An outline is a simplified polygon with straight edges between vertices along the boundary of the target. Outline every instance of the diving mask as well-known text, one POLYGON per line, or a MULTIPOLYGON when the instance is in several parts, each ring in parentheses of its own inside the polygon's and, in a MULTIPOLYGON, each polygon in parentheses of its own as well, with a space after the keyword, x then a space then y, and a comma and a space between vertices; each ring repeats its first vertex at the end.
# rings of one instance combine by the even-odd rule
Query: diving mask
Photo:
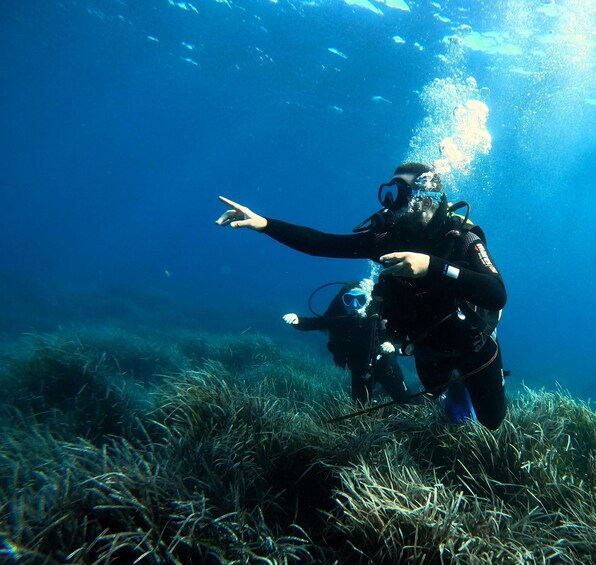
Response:
POLYGON ((416 225, 423 226, 428 224, 435 213, 442 205, 447 206, 447 201, 442 189, 441 181, 435 173, 429 171, 416 176, 412 173, 399 173, 388 182, 380 185, 378 191, 378 199, 383 208, 358 224, 352 231, 357 234, 371 230, 378 234, 393 228, 399 222, 403 225, 403 221, 416 221, 416 225))
POLYGON ((408 207, 412 209, 418 208, 427 209, 433 204, 439 205, 442 197, 442 192, 436 190, 439 186, 434 174, 430 171, 424 173, 413 179, 410 183, 400 176, 395 177, 388 183, 380 185, 378 192, 378 199, 382 206, 387 209, 399 210, 408 207))
POLYGON ((363 290, 357 289, 352 289, 342 295, 342 301, 344 305, 347 309, 356 310, 361 309, 365 307, 368 301, 368 296, 363 290))

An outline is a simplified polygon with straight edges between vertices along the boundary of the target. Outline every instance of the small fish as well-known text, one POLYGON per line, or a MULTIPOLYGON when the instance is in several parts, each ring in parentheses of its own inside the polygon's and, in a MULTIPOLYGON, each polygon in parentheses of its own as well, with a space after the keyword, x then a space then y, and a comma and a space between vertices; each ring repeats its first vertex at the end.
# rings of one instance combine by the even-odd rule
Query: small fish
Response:
POLYGON ((393 103, 389 100, 381 96, 373 96, 371 100, 375 102, 380 102, 390 104, 392 104, 393 103))
POLYGON ((328 48, 328 51, 344 59, 348 59, 348 58, 345 54, 338 50, 334 48, 328 48))

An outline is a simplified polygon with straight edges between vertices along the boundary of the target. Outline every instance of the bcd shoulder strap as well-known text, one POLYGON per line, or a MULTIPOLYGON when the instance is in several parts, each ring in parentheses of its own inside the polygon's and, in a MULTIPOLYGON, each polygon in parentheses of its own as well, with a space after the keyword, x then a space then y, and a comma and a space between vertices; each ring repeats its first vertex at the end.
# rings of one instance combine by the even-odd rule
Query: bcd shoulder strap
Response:
MULTIPOLYGON (((499 321, 501 312, 488 310, 477 306, 467 301, 463 301, 459 306, 460 308, 469 318, 474 320, 473 325, 478 330, 486 335, 490 335, 495 329, 499 321)), ((470 248, 478 242, 486 243, 486 237, 481 227, 469 221, 465 225, 461 230, 461 235, 459 251, 460 259, 464 261, 470 248)))

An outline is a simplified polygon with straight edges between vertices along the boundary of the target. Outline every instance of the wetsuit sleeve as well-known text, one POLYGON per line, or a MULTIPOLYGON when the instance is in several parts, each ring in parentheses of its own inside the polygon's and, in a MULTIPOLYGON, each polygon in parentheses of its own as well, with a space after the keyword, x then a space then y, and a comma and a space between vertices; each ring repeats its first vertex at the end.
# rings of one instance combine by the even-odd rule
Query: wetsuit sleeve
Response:
POLYGON ((373 235, 369 233, 364 233, 343 235, 329 234, 315 230, 311 228, 294 225, 278 220, 267 218, 267 226, 262 232, 284 245, 296 250, 310 255, 333 258, 357 258, 378 259, 378 254, 375 249, 375 240, 373 235))
POLYGON ((293 327, 298 330, 303 331, 328 330, 330 326, 330 320, 323 317, 299 317, 299 321, 298 324, 294 324, 293 327))
POLYGON ((455 285, 459 296, 477 306, 496 311, 502 309, 505 305, 507 298, 505 286, 501 276, 488 250, 480 239, 471 245, 466 254, 466 268, 450 263, 439 257, 431 256, 428 274, 432 281, 442 285, 455 285))

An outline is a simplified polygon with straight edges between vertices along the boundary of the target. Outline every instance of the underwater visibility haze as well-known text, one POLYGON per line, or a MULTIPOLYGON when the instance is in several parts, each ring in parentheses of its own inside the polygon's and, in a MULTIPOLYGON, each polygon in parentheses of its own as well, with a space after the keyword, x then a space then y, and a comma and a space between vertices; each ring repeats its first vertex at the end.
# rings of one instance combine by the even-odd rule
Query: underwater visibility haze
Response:
MULTIPOLYGON (((298 253, 255 231, 223 229, 213 222, 227 209, 217 198, 221 194, 265 216, 333 233, 346 233, 379 208, 377 190, 400 162, 421 161, 440 171, 449 200, 471 203, 471 219, 485 230, 491 252, 506 284, 508 300, 498 329, 509 391, 563 388, 580 402, 592 402, 596 391, 594 364, 596 244, 594 183, 596 160, 595 4, 591 0, 4 0, 0 5, 0 333, 3 367, 31 376, 42 366, 79 366, 85 378, 105 367, 127 373, 123 357, 112 365, 102 337, 96 348, 60 336, 71 331, 111 331, 135 360, 128 374, 142 375, 148 387, 151 373, 169 373, 206 361, 205 390, 175 382, 169 390, 171 431, 155 445, 174 445, 167 461, 185 461, 193 449, 202 450, 200 415, 221 428, 223 446, 244 425, 223 423, 205 407, 224 400, 234 406, 245 406, 230 388, 219 388, 235 367, 257 381, 265 369, 247 369, 250 360, 279 359, 272 343, 304 354, 279 380, 308 406, 327 397, 316 386, 292 390, 292 376, 312 369, 301 364, 312 357, 333 374, 328 382, 341 389, 322 336, 291 331, 281 319, 288 311, 307 315, 310 292, 323 284, 369 277, 373 268, 369 262, 319 258, 298 253), (15 361, 23 334, 32 334, 40 347, 28 362, 15 361), (126 336, 147 335, 153 345, 128 342, 126 336), (184 390, 196 395, 184 406, 184 390)), ((329 456, 328 445, 340 445, 349 454, 361 429, 301 441, 296 431, 296 468, 310 458, 341 467, 342 508, 358 516, 355 481, 374 482, 361 444, 358 472, 350 475, 342 456, 329 456), (303 454, 302 445, 314 441, 313 453, 303 454)), ((111 418, 110 393, 88 385, 97 413, 81 423, 82 408, 69 424, 73 437, 118 436, 139 407, 124 403, 127 417, 111 418)), ((129 443, 93 469, 94 445, 69 450, 83 476, 106 476, 134 459, 129 443)), ((373 548, 364 525, 354 546, 388 564, 397 554, 373 548)), ((17 559, 27 534, 2 531, 3 553, 17 559)), ((587 433, 586 449, 573 464, 578 474, 594 467, 594 438, 587 433)), ((35 413, 45 415, 52 392, 33 378, 35 413)), ((54 558, 88 562, 99 546, 78 542, 79 552, 54 554, 54 558)), ((478 438, 468 429, 452 455, 454 468, 478 438)), ((168 516, 198 516, 197 501, 165 510, 168 516)), ((192 543, 162 547, 155 541, 154 555, 173 555, 184 547, 197 559, 192 543)), ((274 555, 260 551, 279 563, 307 557, 297 548, 274 555)), ((159 458, 155 447, 135 469, 141 476, 159 458)), ((314 306, 321 313, 337 286, 315 295, 314 306)), ((595 557, 586 540, 573 544, 573 556, 595 557)), ((184 500, 184 494, 171 494, 155 482, 155 499, 184 500)), ((540 543, 546 560, 549 546, 568 534, 554 528, 553 540, 540 543)), ((109 498, 110 483, 97 480, 92 490, 109 498)), ((232 516, 232 495, 218 510, 213 516, 232 516)), ((497 471, 492 479, 505 485, 527 475, 501 476, 497 471)), ((297 512, 295 519, 302 529, 312 517, 297 512)), ((28 546, 44 553, 41 533, 28 546)), ((210 516, 208 480, 202 516, 210 516)), ((113 547, 93 559, 107 558, 122 538, 112 538, 113 547)), ((451 555, 471 550, 475 542, 464 542, 451 555)), ((515 443, 515 425, 506 430, 508 445, 515 443)), ((486 558, 520 557, 504 550, 486 558)), ((255 509, 263 500, 247 497, 246 506, 255 509)), ((336 535, 353 527, 339 519, 336 535)), ((211 454, 214 467, 222 464, 215 446, 211 454)), ((149 537, 132 546, 148 551, 149 537)), ((69 410, 58 396, 52 409, 69 410)), ((242 414, 266 409, 257 402, 242 414)), ((568 463, 567 454, 549 465, 568 463)), ((573 410, 566 403, 562 422, 573 410)), ((456 509, 456 496, 445 503, 456 509)), ((493 496, 479 489, 481 500, 493 496)), ((447 433, 444 446, 456 439, 447 433)))
POLYGON ((323 283, 366 275, 366 263, 312 258, 287 250, 264 236, 218 230, 212 222, 224 210, 216 198, 221 193, 263 214, 334 233, 346 233, 377 208, 376 191, 399 162, 449 160, 445 184, 449 199, 470 201, 473 221, 483 226, 510 295, 500 328, 505 361, 515 376, 538 386, 560 382, 587 398, 596 390, 592 359, 595 245, 591 191, 595 158, 594 5, 587 0, 551 1, 532 0, 413 2, 399 0, 273 1, 267 0, 178 2, 165 0, 7 1, 2 5, 0 61, 3 79, 0 130, 2 162, 0 200, 3 334, 48 330, 71 321, 115 320, 197 327, 209 330, 287 333, 279 321, 285 311, 304 310, 309 293, 323 283), (466 107, 468 101, 483 103, 480 110, 466 107))

